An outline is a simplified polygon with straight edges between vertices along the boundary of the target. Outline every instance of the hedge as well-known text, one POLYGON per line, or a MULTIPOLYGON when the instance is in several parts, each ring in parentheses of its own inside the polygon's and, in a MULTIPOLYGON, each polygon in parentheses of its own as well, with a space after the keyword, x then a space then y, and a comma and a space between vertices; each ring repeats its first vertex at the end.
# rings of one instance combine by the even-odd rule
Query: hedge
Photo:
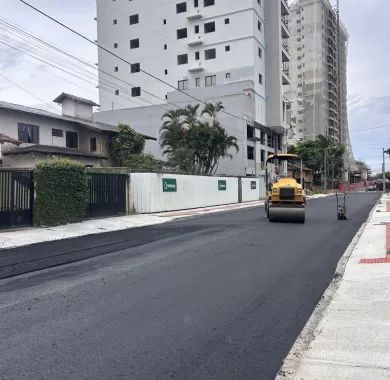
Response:
POLYGON ((33 215, 33 219, 34 225, 41 226, 53 226, 79 222, 85 218, 86 210, 86 194, 87 186, 86 175, 87 173, 85 167, 78 162, 67 159, 53 158, 38 163, 33 173, 36 197, 34 204, 33 215))

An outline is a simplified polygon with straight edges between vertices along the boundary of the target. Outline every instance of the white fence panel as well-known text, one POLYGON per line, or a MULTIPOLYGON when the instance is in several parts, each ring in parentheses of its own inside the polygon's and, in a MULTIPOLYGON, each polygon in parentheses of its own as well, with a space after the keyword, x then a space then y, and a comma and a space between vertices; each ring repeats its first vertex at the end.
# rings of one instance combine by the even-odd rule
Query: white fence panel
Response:
POLYGON ((260 190, 259 188, 260 182, 258 178, 242 178, 242 202, 246 202, 255 201, 260 199, 260 190))
POLYGON ((263 177, 258 177, 260 178, 242 178, 242 202, 246 202, 255 201, 261 199, 265 197, 265 182, 263 177))
POLYGON ((139 213, 149 213, 178 210, 219 205, 234 203, 238 203, 238 178, 224 177, 210 177, 182 175, 147 173, 133 173, 131 176, 131 193, 132 211, 139 213), (166 188, 164 192, 163 188, 164 183, 166 188))

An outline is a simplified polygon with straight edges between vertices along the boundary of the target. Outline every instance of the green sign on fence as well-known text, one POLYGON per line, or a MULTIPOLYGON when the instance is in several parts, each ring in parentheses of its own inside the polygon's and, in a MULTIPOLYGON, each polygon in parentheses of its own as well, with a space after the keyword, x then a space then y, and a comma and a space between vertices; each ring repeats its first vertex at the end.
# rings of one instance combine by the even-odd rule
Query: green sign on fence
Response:
POLYGON ((257 188, 257 184, 256 181, 251 181, 251 189, 254 190, 257 188))
POLYGON ((176 179, 170 178, 163 178, 162 180, 163 188, 163 192, 177 192, 177 183, 176 179))
POLYGON ((218 180, 218 190, 221 191, 226 191, 227 189, 227 185, 226 180, 218 180))

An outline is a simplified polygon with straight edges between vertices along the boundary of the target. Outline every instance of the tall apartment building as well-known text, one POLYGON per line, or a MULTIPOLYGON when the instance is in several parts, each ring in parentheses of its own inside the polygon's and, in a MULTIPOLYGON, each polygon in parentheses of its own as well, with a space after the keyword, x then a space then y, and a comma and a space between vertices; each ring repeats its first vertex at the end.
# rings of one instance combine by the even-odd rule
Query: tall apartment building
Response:
POLYGON ((286 0, 149 0, 145 1, 113 0, 97 0, 98 43, 114 53, 117 57, 99 49, 99 87, 101 111, 96 115, 96 119, 128 122, 139 131, 158 137, 163 108, 181 106, 195 102, 194 98, 204 101, 222 101, 227 111, 238 117, 222 114, 224 128, 239 139, 240 152, 230 161, 221 162, 219 173, 241 175, 261 175, 266 157, 270 153, 283 150, 286 145, 285 137, 288 124, 283 87, 289 82, 287 65, 289 58, 287 40, 289 35, 287 23, 289 10, 286 0))
POLYGON ((328 136, 339 142, 349 144, 347 109, 347 58, 348 36, 347 31, 343 24, 339 22, 337 13, 328 0, 296 0, 291 6, 291 12, 289 20, 291 36, 290 41, 291 63, 290 67, 291 83, 288 95, 291 101, 291 109, 292 117, 296 124, 294 140, 313 139, 320 135, 328 136))

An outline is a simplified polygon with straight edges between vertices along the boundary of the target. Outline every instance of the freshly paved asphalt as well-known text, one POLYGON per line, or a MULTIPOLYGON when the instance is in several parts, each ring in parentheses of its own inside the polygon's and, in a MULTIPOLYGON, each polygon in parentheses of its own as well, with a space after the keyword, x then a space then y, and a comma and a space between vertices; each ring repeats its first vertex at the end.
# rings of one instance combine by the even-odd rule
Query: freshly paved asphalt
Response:
POLYGON ((0 379, 272 379, 332 278, 338 261, 378 198, 377 193, 350 194, 348 205, 349 221, 336 221, 335 197, 309 201, 306 224, 269 223, 264 217, 264 208, 259 208, 207 216, 161 225, 29 247, 31 254, 48 251, 52 252, 110 246, 112 253, 57 268, 0 281, 0 379))

